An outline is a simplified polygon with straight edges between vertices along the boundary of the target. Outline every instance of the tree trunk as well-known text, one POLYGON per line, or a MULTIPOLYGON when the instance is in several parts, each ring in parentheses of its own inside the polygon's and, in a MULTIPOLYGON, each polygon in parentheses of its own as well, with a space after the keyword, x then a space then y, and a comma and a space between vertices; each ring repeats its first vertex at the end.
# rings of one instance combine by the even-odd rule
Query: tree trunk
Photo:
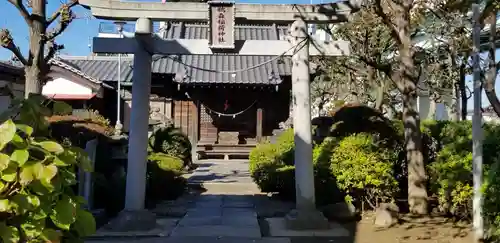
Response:
POLYGON ((29 27, 29 49, 30 51, 28 61, 29 62, 25 69, 26 72, 25 97, 28 97, 30 93, 40 94, 42 91, 42 80, 46 73, 46 69, 44 59, 44 50, 45 42, 44 38, 46 31, 46 3, 42 0, 32 0, 31 3, 32 12, 31 23, 29 27))
POLYGON ((25 85, 25 98, 28 98, 31 93, 37 94, 41 94, 42 90, 42 86, 40 81, 42 76, 41 71, 39 67, 32 65, 34 66, 26 66, 25 69, 25 80, 26 78, 25 85))
POLYGON ((468 96, 467 98, 466 87, 465 79, 466 73, 466 64, 464 60, 463 60, 460 66, 460 71, 459 76, 460 74, 459 81, 458 86, 459 86, 461 102, 461 118, 463 121, 467 120, 468 96))
MULTIPOLYGON (((426 184, 427 177, 422 150, 422 140, 420 126, 420 121, 417 104, 418 98, 417 85, 420 77, 417 73, 418 67, 415 66, 411 50, 410 23, 403 20, 400 37, 401 43, 399 48, 400 52, 401 63, 399 69, 399 88, 402 94, 403 102, 403 111, 402 118, 404 125, 404 132, 408 174, 408 201, 410 213, 418 215, 424 215, 428 213, 428 198, 426 184)), ((404 19, 409 21, 409 16, 405 16, 404 19)))
POLYGON ((417 109, 417 97, 416 92, 405 92, 403 95, 403 120, 405 132, 404 133, 408 173, 408 202, 411 214, 412 213, 420 215, 427 214, 427 202, 426 179, 427 179, 422 151, 422 143, 420 127, 420 121, 417 109))
POLYGON ((495 59, 496 45, 495 41, 496 33, 496 13, 491 17, 490 26, 490 37, 489 39, 490 43, 489 54, 489 68, 486 77, 484 85, 485 92, 488 99, 496 114, 500 117, 500 102, 496 94, 495 86, 497 73, 496 66, 496 57, 495 59))

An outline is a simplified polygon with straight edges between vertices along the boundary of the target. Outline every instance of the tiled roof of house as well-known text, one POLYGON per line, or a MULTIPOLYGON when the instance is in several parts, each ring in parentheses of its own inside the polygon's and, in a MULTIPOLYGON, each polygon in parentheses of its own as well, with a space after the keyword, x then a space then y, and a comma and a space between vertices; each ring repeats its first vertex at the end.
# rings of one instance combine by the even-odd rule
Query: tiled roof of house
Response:
POLYGON ((24 71, 23 71, 22 67, 18 66, 13 63, 5 61, 0 61, 0 73, 7 73, 13 75, 23 75, 24 71))

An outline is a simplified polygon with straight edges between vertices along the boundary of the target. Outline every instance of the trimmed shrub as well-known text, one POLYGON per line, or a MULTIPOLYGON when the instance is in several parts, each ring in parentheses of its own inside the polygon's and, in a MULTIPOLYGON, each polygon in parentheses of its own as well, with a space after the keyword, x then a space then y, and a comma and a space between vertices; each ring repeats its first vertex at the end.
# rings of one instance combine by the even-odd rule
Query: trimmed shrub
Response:
MULTIPOLYGON (((294 154, 293 130, 289 129, 282 134, 277 140, 277 144, 272 144, 268 142, 260 144, 251 151, 249 159, 249 167, 251 175, 254 181, 263 192, 267 192, 278 193, 280 197, 289 200, 295 200, 295 170, 293 158, 294 154)), ((343 196, 337 188, 335 181, 330 172, 329 167, 329 160, 334 139, 327 139, 319 146, 315 147, 313 153, 317 205, 323 205, 338 202, 343 200, 343 196)))
POLYGON ((250 152, 249 157, 249 171, 254 181, 259 187, 263 192, 276 192, 278 185, 278 180, 275 176, 276 170, 284 166, 278 158, 279 157, 278 148, 275 144, 272 144, 268 142, 264 142, 266 143, 259 144, 250 152))
POLYGON ((334 156, 331 157, 331 169, 332 173, 336 178, 338 187, 347 194, 347 201, 351 201, 356 205, 362 206, 364 203, 368 203, 373 208, 377 207, 380 202, 387 202, 393 200, 398 188, 398 184, 393 173, 393 167, 397 159, 394 154, 378 145, 376 139, 370 134, 361 133, 346 137, 340 141, 338 145, 334 149, 334 156))
POLYGON ((162 153, 174 157, 180 158, 183 162, 184 167, 192 165, 192 161, 191 154, 192 146, 190 142, 188 137, 179 129, 171 125, 169 126, 163 127, 156 130, 152 135, 149 140, 149 145, 151 149, 154 153, 162 153))
POLYGON ((153 206, 158 202, 164 200, 171 200, 180 196, 184 193, 186 186, 186 180, 181 176, 184 165, 184 162, 179 158, 160 153, 152 153, 149 157, 147 172, 146 202, 149 206, 153 206))

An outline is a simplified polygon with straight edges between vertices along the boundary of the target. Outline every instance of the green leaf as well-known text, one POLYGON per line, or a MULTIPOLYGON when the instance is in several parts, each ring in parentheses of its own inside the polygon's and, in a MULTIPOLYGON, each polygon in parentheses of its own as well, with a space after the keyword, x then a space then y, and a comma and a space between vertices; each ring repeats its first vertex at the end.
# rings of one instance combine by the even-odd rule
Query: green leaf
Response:
POLYGON ((4 223, 6 222, 0 222, 0 238, 1 238, 3 243, 17 243, 20 241, 20 237, 19 230, 13 226, 8 226, 4 223))
POLYGON ((74 224, 74 229, 78 232, 78 236, 81 237, 86 237, 95 234, 96 230, 96 223, 93 215, 87 211, 80 209, 77 212, 77 218, 74 224))
POLYGON ((26 134, 26 135, 31 136, 33 132, 33 128, 27 125, 21 124, 16 124, 17 129, 21 131, 26 134))
POLYGON ((54 115, 70 115, 72 112, 72 107, 68 104, 64 102, 56 101, 54 101, 53 107, 53 111, 54 115))
POLYGON ((27 237, 33 239, 37 237, 42 234, 42 232, 45 227, 45 220, 35 220, 28 218, 26 218, 21 225, 21 229, 27 237))
POLYGON ((35 195, 27 195, 27 200, 29 204, 30 204, 32 209, 39 207, 41 203, 39 197, 38 197, 35 195))
POLYGON ((60 181, 63 185, 68 186, 74 185, 78 182, 76 180, 76 176, 73 172, 63 168, 59 168, 58 171, 58 179, 62 180, 60 181))
POLYGON ((72 152, 68 150, 65 150, 64 152, 60 154, 54 159, 54 163, 58 166, 68 166, 77 163, 77 159, 75 153, 72 152))
POLYGON ((36 194, 41 196, 43 195, 47 195, 53 192, 54 188, 54 186, 48 182, 44 182, 39 180, 35 180, 30 184, 28 185, 31 190, 36 194))
POLYGON ((4 148, 13 138, 16 132, 16 126, 13 121, 9 119, 7 121, 0 125, 0 151, 4 149, 4 148))
POLYGON ((42 162, 36 162, 32 161, 35 163, 30 166, 32 168, 32 172, 34 177, 34 179, 36 179, 40 180, 44 178, 44 174, 43 176, 44 170, 44 164, 43 166, 42 162))
POLYGON ((4 188, 5 190, 7 188, 5 183, 4 182, 0 180, 0 194, 4 192, 4 188))
POLYGON ((57 243, 61 242, 62 233, 50 228, 45 228, 47 229, 44 229, 40 237, 43 240, 48 243, 57 243))
POLYGON ((28 196, 23 194, 15 194, 11 199, 10 207, 18 214, 23 214, 30 210, 31 209, 31 205, 28 199, 28 196))
POLYGON ((53 179, 56 175, 58 171, 58 167, 53 164, 50 164, 43 167, 43 171, 40 179, 49 181, 53 179))
POLYGON ((8 155, 1 153, 0 154, 0 172, 1 172, 8 168, 10 160, 10 157, 8 155))
POLYGON ((51 202, 53 202, 49 199, 47 199, 43 200, 43 197, 41 201, 40 199, 40 205, 31 212, 30 211, 30 216, 34 219, 36 220, 43 219, 47 218, 51 210, 51 202))
POLYGON ((12 182, 16 180, 17 174, 17 164, 13 163, 9 163, 9 165, 6 169, 1 172, 1 179, 8 182, 12 182))
POLYGON ((16 133, 11 141, 12 144, 16 147, 20 149, 24 149, 27 148, 28 142, 18 134, 16 133))
POLYGON ((30 166, 23 167, 20 169, 19 180, 20 184, 24 186, 25 186, 31 183, 35 178, 35 176, 34 165, 30 166))
POLYGON ((8 212, 10 209, 10 203, 8 199, 1 199, 0 202, 0 212, 8 212))
POLYGON ((59 154, 63 153, 64 152, 64 148, 59 144, 57 142, 51 141, 42 141, 44 142, 39 142, 38 145, 44 149, 52 153, 59 154))
POLYGON ((65 195, 63 195, 62 199, 57 202, 55 207, 52 210, 50 217, 53 223, 58 227, 65 230, 69 230, 71 225, 75 222, 77 209, 76 204, 69 196, 65 195))
POLYGON ((28 150, 24 149, 17 149, 11 154, 10 159, 11 160, 17 162, 19 166, 22 166, 27 161, 29 157, 29 153, 28 150))

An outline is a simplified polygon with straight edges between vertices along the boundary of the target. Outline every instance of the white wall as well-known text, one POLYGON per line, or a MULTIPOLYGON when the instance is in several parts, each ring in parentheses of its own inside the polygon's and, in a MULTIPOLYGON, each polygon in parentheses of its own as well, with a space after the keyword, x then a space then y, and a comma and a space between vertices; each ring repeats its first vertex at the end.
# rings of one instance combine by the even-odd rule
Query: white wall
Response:
POLYGON ((64 78, 57 78, 55 79, 47 82, 44 86, 42 90, 42 94, 48 96, 56 94, 71 95, 92 95, 92 89, 64 78))
MULTIPOLYGON (((430 110, 430 104, 431 104, 429 96, 425 95, 422 95, 418 97, 418 103, 417 103, 420 119, 423 120, 428 119, 429 114, 430 110)), ((443 103, 437 103, 436 105, 436 109, 434 119, 439 120, 445 120, 449 119, 446 105, 443 103)))

